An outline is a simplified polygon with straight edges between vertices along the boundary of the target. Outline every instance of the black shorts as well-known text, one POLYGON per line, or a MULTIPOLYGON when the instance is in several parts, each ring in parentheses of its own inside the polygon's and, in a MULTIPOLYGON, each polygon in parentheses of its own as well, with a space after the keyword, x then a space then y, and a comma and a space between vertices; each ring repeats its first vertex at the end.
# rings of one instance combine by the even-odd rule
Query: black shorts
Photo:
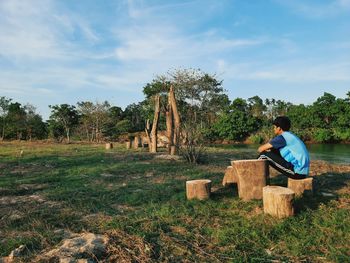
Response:
POLYGON ((275 149, 271 149, 271 151, 265 151, 261 153, 260 154, 258 158, 259 159, 264 159, 268 160, 269 165, 271 166, 284 175, 285 175, 290 178, 295 179, 302 179, 306 178, 306 175, 304 175, 298 174, 294 172, 294 165, 289 162, 288 162, 281 156, 279 151, 275 149))

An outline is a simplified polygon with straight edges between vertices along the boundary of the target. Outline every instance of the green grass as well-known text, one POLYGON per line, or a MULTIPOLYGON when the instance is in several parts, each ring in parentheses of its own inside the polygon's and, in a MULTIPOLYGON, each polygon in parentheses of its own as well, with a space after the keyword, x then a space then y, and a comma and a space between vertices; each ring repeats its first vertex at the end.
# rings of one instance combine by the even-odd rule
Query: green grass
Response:
MULTIPOLYGON (((86 231, 103 234, 116 229, 141 238, 152 247, 151 261, 172 262, 270 262, 274 260, 287 261, 326 262, 345 262, 350 260, 350 174, 341 172, 330 175, 326 173, 317 176, 314 194, 297 199, 295 203, 298 212, 294 217, 281 220, 263 214, 261 201, 242 202, 237 196, 237 187, 219 188, 208 201, 187 201, 185 197, 185 181, 200 178, 212 179, 214 188, 221 187, 223 172, 231 159, 255 158, 248 153, 237 150, 209 148, 206 165, 191 165, 181 161, 160 160, 143 149, 126 151, 123 145, 116 145, 114 149, 106 151, 104 145, 24 143, 1 143, 0 148, 0 256, 6 256, 21 244, 26 245, 29 251, 28 258, 33 257, 42 250, 55 246, 61 241, 62 237, 57 230, 63 229, 75 232, 86 231), (334 196, 322 196, 322 192, 334 193, 334 196)), ((282 177, 271 178, 271 184, 286 185, 286 180, 282 177)))

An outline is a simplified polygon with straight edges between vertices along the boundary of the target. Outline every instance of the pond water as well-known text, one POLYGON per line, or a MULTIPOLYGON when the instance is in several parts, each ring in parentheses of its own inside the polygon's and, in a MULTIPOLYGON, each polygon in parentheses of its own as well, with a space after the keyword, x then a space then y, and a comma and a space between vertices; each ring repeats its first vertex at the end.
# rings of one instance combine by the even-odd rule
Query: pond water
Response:
MULTIPOLYGON (((329 162, 333 163, 344 164, 350 164, 350 144, 308 144, 307 147, 310 153, 311 160, 320 160, 329 162)), ((232 149, 235 149, 244 152, 251 152, 253 155, 257 151, 258 145, 234 144, 236 145, 225 145, 221 147, 232 149)))

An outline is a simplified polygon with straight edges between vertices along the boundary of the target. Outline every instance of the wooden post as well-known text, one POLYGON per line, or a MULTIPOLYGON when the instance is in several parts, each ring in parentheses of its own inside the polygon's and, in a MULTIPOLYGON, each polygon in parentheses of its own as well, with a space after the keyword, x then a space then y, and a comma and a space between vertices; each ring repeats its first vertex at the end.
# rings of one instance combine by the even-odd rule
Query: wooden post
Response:
POLYGON ((211 187, 211 180, 203 179, 201 180, 196 180, 186 181, 186 195, 188 200, 195 199, 204 200, 209 198, 210 197, 211 187))
POLYGON ((170 147, 170 155, 176 155, 176 146, 172 145, 170 147))
POLYGON ((111 143, 106 143, 105 145, 105 149, 108 150, 113 148, 113 144, 111 143))
POLYGON ((131 147, 131 141, 127 141, 126 144, 126 149, 130 149, 131 147))
POLYGON ((269 174, 268 164, 266 160, 260 160, 255 159, 251 160, 246 160, 232 161, 231 164, 235 169, 238 181, 238 193, 240 198, 246 201, 253 199, 262 199, 263 195, 263 187, 266 186, 269 174))
POLYGON ((237 174, 235 173, 237 173, 232 166, 228 166, 225 172, 222 184, 224 186, 228 185, 226 184, 238 183, 237 174))
POLYGON ((264 213, 281 218, 289 217, 294 215, 293 200, 295 195, 294 191, 288 188, 277 186, 267 186, 263 188, 263 199, 264 213))
POLYGON ((133 145, 134 149, 138 149, 141 143, 140 142, 140 137, 139 136, 135 136, 134 139, 134 144, 133 145))
POLYGON ((313 191, 313 178, 308 178, 296 180, 294 179, 288 178, 288 188, 292 189, 295 192, 296 196, 300 196, 306 191, 312 193, 313 191))
MULTIPOLYGON (((169 101, 171 105, 173 116, 174 131, 173 136, 173 145, 176 145, 174 146, 179 147, 180 135, 180 128, 181 122, 180 117, 177 106, 174 90, 173 86, 171 84, 169 91, 169 101)), ((175 154, 177 154, 176 151, 175 154)))

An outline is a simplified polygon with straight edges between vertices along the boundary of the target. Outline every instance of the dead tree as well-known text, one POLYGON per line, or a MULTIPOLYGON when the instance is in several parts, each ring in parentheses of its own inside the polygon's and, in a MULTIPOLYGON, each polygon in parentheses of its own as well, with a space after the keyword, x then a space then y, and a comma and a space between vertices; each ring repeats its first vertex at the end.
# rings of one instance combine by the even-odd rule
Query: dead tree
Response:
POLYGON ((159 119, 160 111, 160 97, 159 95, 155 95, 155 104, 154 117, 152 125, 152 129, 150 132, 149 121, 148 119, 145 131, 147 136, 149 148, 149 152, 154 153, 158 152, 157 151, 157 132, 159 119))
MULTIPOLYGON (((180 136, 180 124, 181 126, 180 118, 176 102, 173 86, 171 84, 169 91, 169 100, 171 107, 173 115, 174 124, 173 143, 173 144, 176 148, 176 150, 179 146, 180 136)), ((177 152, 173 153, 176 154, 176 153, 177 152)))
POLYGON ((170 96, 168 96, 168 104, 166 112, 166 125, 168 141, 168 145, 167 145, 169 153, 171 154, 171 148, 173 145, 173 132, 174 134, 173 125, 173 113, 171 103, 170 96))

